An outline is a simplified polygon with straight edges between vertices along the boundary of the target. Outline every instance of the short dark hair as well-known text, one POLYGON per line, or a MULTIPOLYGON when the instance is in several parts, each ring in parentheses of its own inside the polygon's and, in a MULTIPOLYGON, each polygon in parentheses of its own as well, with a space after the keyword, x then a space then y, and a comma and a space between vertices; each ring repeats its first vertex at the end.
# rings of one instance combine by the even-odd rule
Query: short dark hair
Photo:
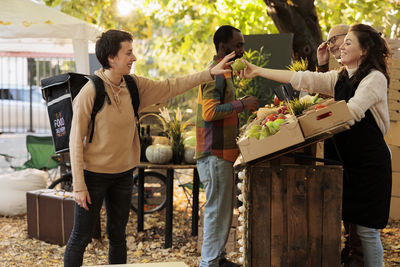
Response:
POLYGON ((224 25, 220 27, 219 27, 217 31, 215 33, 213 39, 214 44, 217 52, 218 52, 219 46, 219 45, 221 42, 226 43, 232 39, 233 37, 233 31, 241 32, 240 31, 240 30, 232 26, 228 25, 224 25))
POLYGON ((108 57, 112 57, 116 56, 121 48, 121 42, 128 41, 133 41, 132 35, 128 32, 119 30, 109 30, 102 33, 98 38, 96 42, 95 50, 96 56, 103 68, 108 69, 112 67, 109 64, 108 57))

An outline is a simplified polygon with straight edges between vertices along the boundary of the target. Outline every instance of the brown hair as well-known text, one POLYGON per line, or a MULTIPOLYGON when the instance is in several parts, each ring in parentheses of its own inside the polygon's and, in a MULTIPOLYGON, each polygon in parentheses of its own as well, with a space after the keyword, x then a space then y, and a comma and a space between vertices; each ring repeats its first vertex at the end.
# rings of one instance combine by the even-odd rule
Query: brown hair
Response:
POLYGON ((115 57, 118 53, 121 48, 121 42, 128 41, 132 41, 132 35, 128 32, 117 30, 112 29, 102 33, 96 42, 95 50, 97 58, 104 69, 109 69, 110 67, 108 57, 115 57))
POLYGON ((371 70, 375 69, 383 73, 387 79, 388 86, 390 79, 388 69, 388 60, 391 54, 388 46, 385 40, 381 36, 375 29, 368 25, 362 24, 355 24, 350 27, 349 31, 354 33, 358 39, 359 44, 361 49, 365 50, 366 54, 361 57, 362 61, 355 74, 355 82, 359 82, 366 76, 371 72, 371 70))

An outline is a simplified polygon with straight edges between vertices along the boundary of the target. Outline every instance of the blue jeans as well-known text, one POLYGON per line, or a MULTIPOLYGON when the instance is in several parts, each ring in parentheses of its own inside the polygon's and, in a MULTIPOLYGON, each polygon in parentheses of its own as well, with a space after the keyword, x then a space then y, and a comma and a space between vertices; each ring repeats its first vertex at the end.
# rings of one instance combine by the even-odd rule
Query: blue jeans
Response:
POLYGON ((232 221, 234 189, 233 163, 214 156, 208 156, 197 160, 197 167, 200 180, 205 185, 206 201, 204 215, 203 242, 202 246, 200 267, 213 267, 218 266, 218 262, 220 258, 225 252, 224 248, 228 237, 232 221))
POLYGON ((132 194, 133 179, 131 171, 120 174, 99 174, 85 171, 85 182, 89 192, 92 204, 88 205, 90 211, 87 211, 76 204, 74 208, 74 226, 66 247, 64 258, 64 267, 78 267, 82 265, 84 252, 86 247, 91 240, 93 229, 95 224, 98 219, 100 210, 105 199, 107 218, 107 225, 106 230, 109 241, 109 252, 108 256, 109 264, 121 264, 126 263, 127 258, 126 237, 126 226, 128 221, 132 194))
POLYGON ((361 242, 364 258, 364 267, 383 267, 383 250, 380 238, 380 233, 378 229, 370 228, 359 225, 357 225, 357 234, 359 235, 361 242))

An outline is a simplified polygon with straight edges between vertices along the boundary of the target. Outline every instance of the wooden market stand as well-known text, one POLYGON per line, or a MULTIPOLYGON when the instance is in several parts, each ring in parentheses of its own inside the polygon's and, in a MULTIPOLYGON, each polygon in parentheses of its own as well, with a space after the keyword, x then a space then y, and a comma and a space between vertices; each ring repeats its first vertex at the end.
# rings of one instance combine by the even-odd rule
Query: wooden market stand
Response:
POLYGON ((247 163, 236 165, 236 169, 245 172, 243 195, 245 210, 242 221, 244 228, 243 234, 244 260, 244 266, 314 266, 330 266, 335 267, 340 266, 341 227, 342 183, 342 165, 318 165, 311 159, 315 154, 316 143, 333 136, 333 133, 323 133, 299 144, 247 163))

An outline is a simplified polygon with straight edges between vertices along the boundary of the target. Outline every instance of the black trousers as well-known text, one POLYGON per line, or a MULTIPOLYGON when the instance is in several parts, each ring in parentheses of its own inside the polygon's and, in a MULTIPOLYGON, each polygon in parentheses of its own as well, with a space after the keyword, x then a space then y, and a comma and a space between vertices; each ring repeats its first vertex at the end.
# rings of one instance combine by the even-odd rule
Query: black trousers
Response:
POLYGON ((99 213, 104 199, 107 213, 107 226, 106 230, 109 241, 109 252, 108 256, 109 264, 124 264, 127 260, 126 235, 126 226, 128 222, 133 183, 132 172, 127 172, 120 174, 100 174, 85 171, 85 180, 92 203, 89 206, 89 212, 75 203, 74 218, 74 226, 65 250, 64 259, 64 267, 78 267, 82 265, 84 252, 86 247, 91 240, 93 228, 99 217, 99 213))

